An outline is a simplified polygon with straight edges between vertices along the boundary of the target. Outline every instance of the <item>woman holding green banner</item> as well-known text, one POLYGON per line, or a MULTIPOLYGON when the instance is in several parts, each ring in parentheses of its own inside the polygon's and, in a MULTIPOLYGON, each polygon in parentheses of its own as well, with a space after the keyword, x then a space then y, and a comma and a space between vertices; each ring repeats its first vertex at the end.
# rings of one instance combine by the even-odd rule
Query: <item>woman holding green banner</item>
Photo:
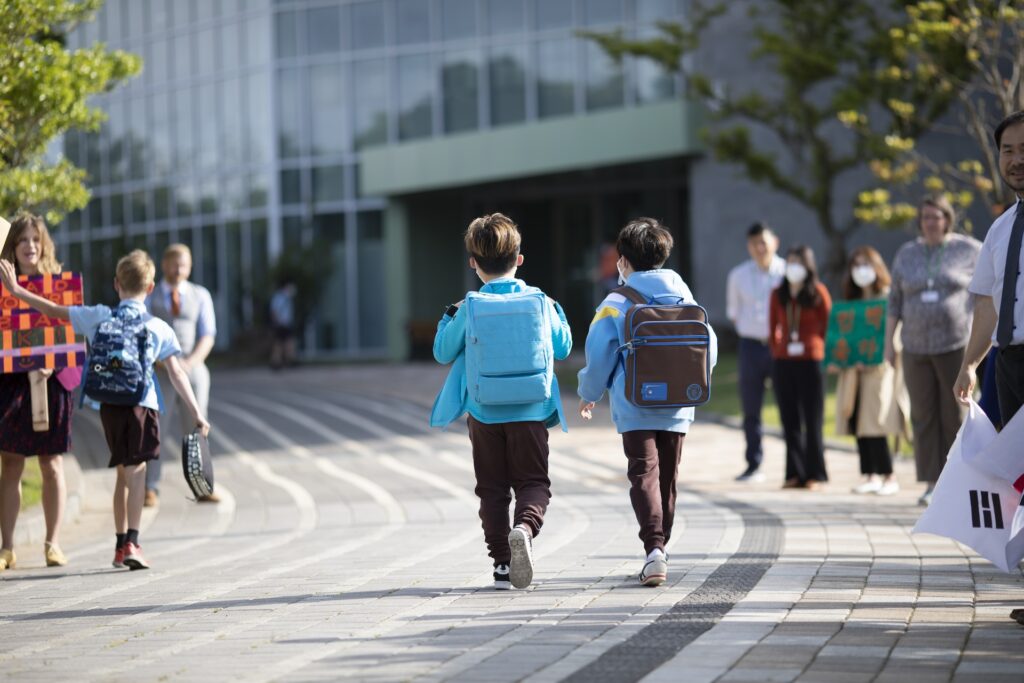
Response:
MULTIPOLYGON (((0 571, 14 567, 16 562, 13 546, 13 536, 21 502, 21 479, 27 456, 38 456, 42 479, 42 494, 46 533, 44 553, 47 566, 62 566, 68 563, 58 544, 57 539, 66 499, 66 491, 62 455, 69 450, 73 396, 58 374, 51 371, 40 371, 48 377, 45 381, 48 396, 49 430, 35 432, 32 416, 29 374, 24 372, 0 374, 0 531, 3 535, 0 550, 0 571)), ((19 275, 55 274, 61 272, 61 264, 56 261, 56 249, 42 218, 29 214, 20 214, 13 222, 7 239, 0 251, 0 259, 13 262, 19 275)))
MULTIPOLYGON (((888 435, 907 435, 906 417, 909 413, 909 403, 903 381, 898 352, 893 366, 883 361, 878 364, 855 363, 839 365, 838 358, 831 358, 830 370, 837 370, 839 374, 836 392, 836 435, 855 435, 860 459, 860 470, 866 479, 852 490, 855 494, 893 495, 901 488, 893 474, 892 454, 888 442, 888 435)), ((865 321, 862 329, 877 329, 877 338, 866 340, 870 345, 879 344, 885 327, 884 314, 885 300, 889 294, 891 276, 880 254, 871 246, 862 246, 852 251, 842 282, 843 298, 851 302, 875 303, 864 307, 865 311, 876 311, 883 314, 865 321)))
POLYGON ((968 288, 982 244, 971 237, 954 233, 956 215, 948 199, 941 195, 924 197, 918 212, 919 238, 903 245, 894 257, 886 334, 886 361, 895 365, 895 333, 897 323, 902 322, 903 363, 905 380, 909 394, 918 481, 928 485, 919 501, 920 505, 928 505, 949 451, 963 419, 962 409, 952 394, 968 340, 973 304, 968 288))

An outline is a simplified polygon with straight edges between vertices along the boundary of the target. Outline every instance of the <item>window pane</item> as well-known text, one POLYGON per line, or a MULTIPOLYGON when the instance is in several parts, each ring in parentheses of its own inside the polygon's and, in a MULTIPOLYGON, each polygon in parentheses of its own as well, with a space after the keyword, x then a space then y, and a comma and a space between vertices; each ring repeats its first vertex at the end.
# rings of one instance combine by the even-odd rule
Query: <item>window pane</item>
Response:
MULTIPOLYGON (((108 151, 108 170, 110 182, 120 182, 126 177, 127 171, 128 125, 126 103, 114 101, 108 109, 109 119, 104 125, 104 136, 108 151)), ((87 163, 93 148, 97 142, 96 136, 84 133, 79 140, 83 146, 80 153, 84 155, 83 161, 87 163)))
POLYGON ((432 113, 435 87, 430 55, 414 55, 398 58, 399 101, 399 139, 404 140, 428 136, 432 133, 432 113))
POLYGON ((154 189, 153 195, 154 205, 154 218, 157 220, 162 220, 170 217, 171 197, 172 199, 171 189, 166 186, 161 186, 154 189))
POLYGON ((307 12, 307 48, 309 54, 337 53, 341 51, 341 27, 340 8, 336 6, 311 9, 307 12))
POLYGON ((223 82, 218 90, 221 97, 222 136, 223 154, 220 166, 244 164, 243 146, 244 142, 243 137, 247 114, 242 108, 243 96, 241 79, 234 78, 223 82))
POLYGON ((129 133, 131 138, 130 157, 130 173, 133 179, 142 179, 147 176, 149 169, 149 153, 147 145, 148 136, 147 132, 145 100, 141 99, 132 99, 127 102, 129 115, 129 133))
POLYGON ((525 48, 521 46, 495 49, 492 53, 489 66, 491 121, 493 125, 499 125, 524 121, 526 116, 525 77, 525 48))
POLYGON ((396 21, 397 43, 404 44, 430 41, 430 27, 429 0, 397 0, 396 7, 396 21))
POLYGON ((301 118, 303 106, 301 71, 293 68, 280 70, 278 84, 279 95, 278 100, 279 115, 278 119, 278 143, 279 153, 282 158, 292 158, 300 155, 302 147, 301 140, 301 118))
POLYGON ((131 193, 131 222, 136 224, 145 222, 150 219, 149 213, 148 194, 144 189, 131 193))
POLYGON ((344 167, 340 165, 313 168, 313 198, 315 202, 339 201, 344 199, 344 167))
POLYGON ((320 305, 316 307, 316 328, 317 346, 324 350, 348 348, 347 302, 348 292, 346 273, 346 263, 345 216, 341 212, 333 214, 319 214, 314 217, 314 243, 319 251, 327 256, 329 272, 323 286, 320 305))
POLYGON ((158 92, 150 98, 150 108, 152 112, 153 120, 152 136, 149 142, 152 150, 153 162, 156 175, 161 176, 167 174, 171 168, 170 111, 170 103, 166 92, 158 92))
POLYGON ((172 13, 174 25, 179 26, 186 26, 192 22, 192 0, 171 0, 173 9, 172 13))
POLYGON ((380 211, 359 212, 357 223, 357 244, 359 311, 359 345, 361 349, 377 349, 385 347, 387 343, 386 327, 387 311, 385 304, 375 293, 386 291, 387 284, 385 280, 386 274, 383 233, 383 219, 380 211))
POLYGON ((251 280, 254 284, 253 291, 253 302, 254 322, 258 327, 266 323, 266 305, 268 298, 266 292, 270 274, 268 266, 268 228, 266 219, 253 220, 250 229, 250 236, 251 256, 249 260, 251 275, 251 280))
MULTIPOLYGON (((667 71, 663 67, 649 59, 637 59, 635 63, 636 71, 636 100, 643 103, 661 101, 673 98, 675 94, 675 79, 673 74, 667 71)), ((641 38, 652 38, 660 34, 658 30, 649 29, 640 33, 641 38)))
POLYGON ((267 162, 271 156, 274 137, 271 120, 271 104, 269 92, 269 78, 263 71, 249 75, 247 87, 248 106, 243 114, 247 118, 248 132, 248 141, 246 148, 249 162, 253 164, 262 164, 267 162))
POLYGON ((202 266, 200 276, 204 279, 199 284, 210 290, 216 297, 216 291, 220 288, 218 280, 217 256, 218 252, 217 245, 217 229, 216 225, 211 224, 202 226, 201 231, 201 260, 202 266))
POLYGON ((347 148, 345 136, 345 82, 344 73, 340 64, 325 64, 310 67, 310 91, 312 100, 311 113, 311 143, 312 155, 343 153, 347 148))
POLYGON ((251 208, 257 208, 266 207, 268 200, 268 176, 265 172, 251 173, 248 179, 248 206, 251 208))
POLYGON ((223 71, 233 71, 240 68, 240 52, 239 39, 241 24, 230 23, 223 26, 219 34, 220 62, 220 69, 223 71))
POLYGON ((218 33, 215 27, 211 27, 199 31, 196 35, 196 55, 198 71, 200 75, 212 75, 218 70, 216 62, 217 42, 218 33))
POLYGON ((298 13, 293 11, 291 12, 283 12, 276 15, 275 38, 276 53, 278 58, 290 58, 298 55, 298 13))
POLYGON ((174 68, 174 72, 173 76, 176 80, 183 81, 189 79, 193 76, 192 57, 193 50, 190 43, 191 39, 191 34, 187 34, 178 37, 175 41, 175 45, 173 50, 174 68))
POLYGON ((282 170, 280 174, 280 182, 281 200, 283 204, 299 204, 302 202, 301 183, 301 171, 297 169, 282 170))
POLYGON ((624 79, 621 65, 617 64, 598 46, 589 42, 586 47, 587 53, 586 104, 588 110, 596 110, 611 107, 621 106, 623 102, 623 95, 624 79))
POLYGON ((622 9, 621 0, 585 0, 585 22, 590 25, 596 24, 622 22, 622 9))
POLYGON ((538 112, 540 117, 564 115, 574 112, 574 90, 576 50, 572 40, 541 41, 538 45, 538 59, 537 63, 538 77, 538 112))
POLYGON ((245 49, 246 53, 246 65, 251 66, 262 65, 270 61, 271 55, 270 25, 273 21, 272 16, 251 16, 246 23, 245 49))
POLYGON ((638 22, 655 22, 661 20, 670 19, 677 16, 681 13, 681 9, 679 0, 636 0, 636 17, 638 22))
POLYGON ((525 25, 525 0, 488 0, 489 26, 491 34, 516 33, 521 32, 525 25))
POLYGON ((109 198, 108 204, 110 215, 110 224, 116 226, 122 226, 126 225, 125 214, 125 208, 124 204, 125 196, 119 193, 114 193, 109 198))
POLYGON ((187 173, 191 171, 194 160, 194 145, 192 111, 190 91, 186 89, 177 91, 173 95, 175 138, 175 170, 179 173, 187 173))
POLYGON ((384 12, 383 4, 379 1, 351 5, 353 37, 352 45, 356 49, 361 49, 379 47, 384 45, 385 41, 384 12))
POLYGON ((198 155, 200 170, 210 170, 218 168, 220 153, 220 132, 218 128, 218 119, 216 115, 217 85, 213 83, 206 83, 199 86, 195 103, 197 108, 199 127, 197 139, 199 144, 198 155))
POLYGON ((382 60, 370 60, 353 63, 354 91, 353 95, 355 115, 355 144, 357 148, 383 143, 387 141, 387 78, 386 62, 382 60))
POLYGON ((454 39, 471 37, 477 34, 477 21, 476 0, 442 0, 443 14, 443 34, 446 39, 454 39))
POLYGON ((444 128, 447 133, 475 129, 479 127, 478 98, 478 82, 479 56, 475 51, 447 54, 442 71, 442 85, 444 96, 444 128))

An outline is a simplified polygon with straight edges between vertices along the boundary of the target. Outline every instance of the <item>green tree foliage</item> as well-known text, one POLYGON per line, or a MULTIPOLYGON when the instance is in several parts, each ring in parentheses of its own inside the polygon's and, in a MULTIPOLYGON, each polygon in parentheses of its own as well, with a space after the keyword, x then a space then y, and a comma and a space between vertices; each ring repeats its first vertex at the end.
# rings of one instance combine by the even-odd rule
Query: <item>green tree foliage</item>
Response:
POLYGON ((1024 108, 1024 4, 1017 0, 932 0, 909 3, 902 22, 890 29, 892 62, 878 72, 878 79, 893 91, 891 97, 881 99, 875 111, 861 108, 844 114, 844 122, 859 133, 871 134, 871 130, 886 129, 887 147, 870 166, 883 186, 861 194, 857 213, 861 219, 887 225, 901 225, 916 215, 916 207, 900 198, 914 198, 924 190, 945 193, 953 203, 965 209, 980 199, 994 214, 1013 201, 1012 193, 1001 181, 998 170, 998 153, 991 133, 997 123, 1008 114, 1024 108), (915 136, 906 134, 905 127, 930 129, 968 136, 976 144, 977 156, 950 161, 933 159, 916 147, 915 136), (919 89, 954 100, 954 117, 932 126, 930 112, 922 112, 917 102, 907 101, 900 93, 919 89))
POLYGON ((716 125, 706 132, 706 141, 718 160, 739 165, 747 177, 791 197, 812 211, 829 243, 828 267, 835 273, 845 264, 847 236, 861 223, 861 216, 835 207, 837 193, 850 179, 848 173, 878 160, 893 161, 901 152, 885 141, 896 129, 901 139, 914 140, 945 112, 954 95, 935 91, 920 83, 891 82, 877 76, 898 59, 898 44, 892 37, 893 18, 902 16, 905 3, 894 0, 763 0, 747 3, 754 24, 750 61, 773 72, 762 85, 741 93, 690 67, 683 57, 698 48, 701 33, 724 12, 724 6, 695 6, 687 23, 661 22, 659 37, 651 40, 630 40, 619 34, 582 34, 598 43, 615 59, 630 55, 654 60, 670 71, 684 73, 691 96, 705 101, 714 114, 716 125), (855 132, 840 125, 840 117, 848 118, 898 96, 919 114, 911 119, 896 118, 891 108, 879 112, 886 125, 859 126, 855 132), (761 148, 750 133, 754 127, 771 132, 775 144, 761 148))
POLYGON ((66 50, 63 37, 80 22, 93 20, 103 0, 1 0, 0 5, 0 170, 0 215, 10 216, 22 209, 43 213, 49 222, 56 223, 69 211, 84 207, 89 200, 85 172, 61 157, 55 161, 47 158, 47 149, 53 139, 73 128, 96 131, 106 117, 101 111, 87 105, 89 96, 108 90, 141 70, 141 59, 121 51, 108 51, 103 44, 72 51, 66 50))

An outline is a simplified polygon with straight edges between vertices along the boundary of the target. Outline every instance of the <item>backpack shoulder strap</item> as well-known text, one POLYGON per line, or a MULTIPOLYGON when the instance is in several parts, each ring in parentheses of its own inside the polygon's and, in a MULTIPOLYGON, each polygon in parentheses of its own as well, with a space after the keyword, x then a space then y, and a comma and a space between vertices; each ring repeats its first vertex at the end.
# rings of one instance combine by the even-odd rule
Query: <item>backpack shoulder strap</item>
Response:
POLYGON ((648 302, 647 298, 642 295, 639 291, 627 285, 614 289, 612 293, 620 294, 637 305, 646 305, 648 302))

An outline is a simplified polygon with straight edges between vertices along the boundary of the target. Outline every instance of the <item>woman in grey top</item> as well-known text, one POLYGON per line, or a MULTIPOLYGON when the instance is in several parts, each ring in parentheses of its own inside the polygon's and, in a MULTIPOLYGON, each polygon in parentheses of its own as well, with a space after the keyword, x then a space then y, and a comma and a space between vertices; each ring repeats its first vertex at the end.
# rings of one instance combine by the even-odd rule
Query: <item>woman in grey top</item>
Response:
POLYGON ((886 335, 886 360, 894 363, 893 337, 896 324, 902 320, 903 363, 905 380, 909 393, 918 482, 927 482, 927 490, 918 502, 922 505, 929 505, 934 486, 942 470, 947 455, 962 421, 961 409, 952 393, 969 335, 973 300, 967 291, 982 243, 970 237, 954 233, 956 213, 945 196, 925 196, 918 210, 920 237, 899 248, 893 262, 886 335))

